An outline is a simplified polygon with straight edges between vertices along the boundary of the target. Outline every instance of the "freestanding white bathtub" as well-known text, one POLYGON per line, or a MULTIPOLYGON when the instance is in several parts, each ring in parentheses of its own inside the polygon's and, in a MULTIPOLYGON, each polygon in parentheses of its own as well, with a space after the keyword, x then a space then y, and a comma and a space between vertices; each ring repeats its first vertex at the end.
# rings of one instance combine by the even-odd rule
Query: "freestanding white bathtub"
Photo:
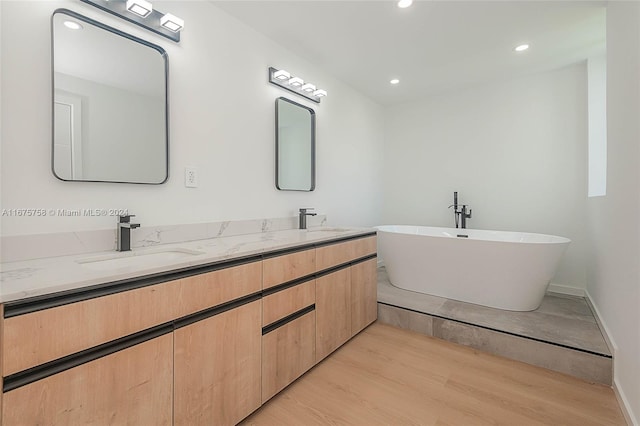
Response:
POLYGON ((378 252, 383 261, 392 285, 403 289, 501 309, 517 311, 530 311, 538 308, 560 260, 571 240, 557 236, 527 233, 398 225, 378 226, 378 252))

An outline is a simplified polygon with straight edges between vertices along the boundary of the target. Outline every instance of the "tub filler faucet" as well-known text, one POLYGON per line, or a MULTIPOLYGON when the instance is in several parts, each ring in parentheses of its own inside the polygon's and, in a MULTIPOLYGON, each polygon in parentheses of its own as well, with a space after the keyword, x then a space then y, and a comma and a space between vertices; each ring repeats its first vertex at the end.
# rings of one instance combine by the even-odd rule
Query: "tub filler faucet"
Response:
POLYGON ((123 215, 119 217, 117 228, 117 251, 131 251, 131 229, 134 229, 140 227, 140 224, 130 222, 131 217, 135 217, 135 215, 123 215))
POLYGON ((455 228, 459 228, 466 229, 466 219, 472 218, 472 210, 467 208, 469 206, 464 204, 460 205, 458 203, 458 193, 454 191, 454 203, 448 207, 453 208, 454 212, 454 216, 455 228))

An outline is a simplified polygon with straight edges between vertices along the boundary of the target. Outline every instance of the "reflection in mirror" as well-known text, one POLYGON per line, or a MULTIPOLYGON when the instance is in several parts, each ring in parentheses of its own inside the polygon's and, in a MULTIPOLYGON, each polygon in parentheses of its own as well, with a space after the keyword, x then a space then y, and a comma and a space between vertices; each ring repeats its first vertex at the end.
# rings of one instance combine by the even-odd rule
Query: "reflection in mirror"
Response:
POLYGON ((52 163, 54 175, 62 180, 160 184, 168 178, 167 81, 167 63, 165 51, 159 47, 67 10, 61 9, 55 12, 52 19, 53 45, 53 156, 52 163))
POLYGON ((281 190, 313 191, 315 187, 315 110, 281 97, 276 100, 276 187, 281 190))

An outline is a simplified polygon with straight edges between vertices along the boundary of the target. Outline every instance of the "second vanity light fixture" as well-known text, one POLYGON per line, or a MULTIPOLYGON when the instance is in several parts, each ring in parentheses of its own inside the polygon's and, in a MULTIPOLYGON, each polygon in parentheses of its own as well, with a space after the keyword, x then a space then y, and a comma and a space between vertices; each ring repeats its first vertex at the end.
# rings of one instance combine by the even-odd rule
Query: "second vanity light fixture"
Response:
POLYGON ((169 13, 165 14, 154 9, 152 3, 146 0, 80 0, 82 1, 143 27, 155 33, 168 38, 176 42, 180 42, 180 32, 184 26, 184 21, 176 16, 169 13))
POLYGON ((269 82, 297 94, 317 103, 320 103, 321 98, 327 96, 327 91, 318 88, 313 84, 305 81, 299 77, 293 76, 285 70, 279 70, 270 66, 269 71, 269 82))

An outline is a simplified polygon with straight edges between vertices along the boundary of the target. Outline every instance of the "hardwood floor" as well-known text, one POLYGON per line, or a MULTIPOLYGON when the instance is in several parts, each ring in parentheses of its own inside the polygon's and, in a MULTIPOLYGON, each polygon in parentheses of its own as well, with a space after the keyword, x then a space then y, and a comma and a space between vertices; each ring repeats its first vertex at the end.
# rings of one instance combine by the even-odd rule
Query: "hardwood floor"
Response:
POLYGON ((469 425, 625 425, 624 419, 611 388, 586 382, 566 375, 488 354, 476 350, 375 322, 353 339, 271 400, 241 424, 248 425, 469 425))

